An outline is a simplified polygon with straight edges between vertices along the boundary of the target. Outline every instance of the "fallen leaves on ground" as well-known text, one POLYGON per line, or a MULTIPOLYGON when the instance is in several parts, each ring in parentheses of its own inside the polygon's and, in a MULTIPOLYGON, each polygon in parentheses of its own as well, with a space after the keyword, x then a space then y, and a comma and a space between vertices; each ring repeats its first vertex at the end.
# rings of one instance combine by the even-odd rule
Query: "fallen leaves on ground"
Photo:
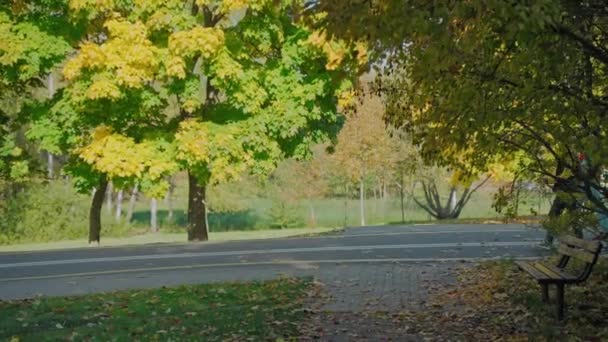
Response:
MULTIPOLYGON (((421 306, 398 312, 365 310, 358 312, 341 312, 319 311, 314 313, 308 323, 301 328, 302 339, 337 341, 366 341, 370 340, 391 341, 526 341, 531 340, 604 341, 608 340, 608 267, 608 259, 602 258, 585 284, 577 286, 566 286, 567 315, 565 323, 555 320, 555 306, 542 303, 538 284, 511 261, 493 261, 460 268, 457 285, 435 284, 436 289, 421 306)), ((317 301, 320 306, 329 299, 317 301)), ((553 299, 556 291, 552 287, 551 294, 553 299)))

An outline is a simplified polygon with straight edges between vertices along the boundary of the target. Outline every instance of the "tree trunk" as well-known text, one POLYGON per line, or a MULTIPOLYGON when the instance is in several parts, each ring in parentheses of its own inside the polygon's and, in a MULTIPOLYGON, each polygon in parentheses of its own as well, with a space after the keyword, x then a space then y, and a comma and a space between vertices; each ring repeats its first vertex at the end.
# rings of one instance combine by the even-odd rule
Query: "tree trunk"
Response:
POLYGON ((379 188, 376 183, 373 187, 374 202, 374 206, 373 213, 376 218, 378 214, 378 203, 379 195, 378 197, 379 192, 379 188))
POLYGON ((189 182, 188 220, 188 241, 208 241, 208 226, 205 194, 206 190, 206 186, 200 185, 196 177, 189 172, 188 178, 189 182))
POLYGON ((387 185, 385 181, 383 181, 382 186, 382 199, 385 200, 388 198, 388 192, 387 185))
POLYGON ((133 216, 134 210, 136 204, 138 192, 138 184, 135 184, 132 190, 130 195, 128 208, 127 215, 127 222, 131 222, 133 216))
POLYGON ((166 200, 167 207, 168 209, 168 214, 167 218, 170 222, 173 218, 173 199, 174 195, 175 185, 173 178, 169 178, 169 188, 166 200))
POLYGON ((515 196, 514 213, 516 219, 518 217, 519 207, 520 197, 521 185, 521 181, 518 181, 516 185, 516 192, 515 196))
POLYGON ((90 209, 89 220, 89 244, 95 244, 99 245, 100 241, 101 221, 101 212, 105 193, 108 186, 108 181, 104 174, 101 178, 99 184, 94 193, 93 198, 90 209))
MULTIPOLYGON (((52 99, 55 93, 55 82, 54 77, 52 71, 51 72, 47 77, 47 81, 48 99, 52 99)), ((52 153, 47 151, 47 170, 49 180, 54 178, 54 157, 52 153)))
POLYGON ((47 172, 49 180, 54 178, 54 157, 52 153, 47 151, 47 172))
POLYGON ((158 232, 157 215, 157 207, 158 207, 156 198, 152 198, 151 200, 150 209, 150 227, 151 231, 155 233, 158 232))
POLYGON ((401 211, 402 223, 405 223, 405 212, 404 199, 405 195, 404 190, 404 179, 403 172, 401 172, 400 175, 400 179, 401 183, 399 188, 400 192, 400 199, 401 211))
POLYGON ((315 210, 312 201, 309 201, 310 222, 310 226, 315 229, 316 225, 316 219, 315 210))
POLYGON ((450 192, 447 209, 446 212, 449 215, 455 211, 457 199, 456 195, 457 195, 455 187, 450 190, 450 192))
POLYGON ((123 190, 119 190, 117 194, 116 202, 116 206, 115 217, 116 222, 120 222, 121 221, 122 211, 122 204, 124 193, 123 195, 123 190))
POLYGON ((364 198, 365 197, 364 190, 364 181, 362 176, 360 179, 359 189, 360 195, 360 214, 361 226, 365 226, 365 217, 364 198))
POLYGON ((113 186, 112 182, 109 182, 107 186, 106 199, 107 204, 107 209, 109 214, 112 214, 113 205, 112 202, 113 190, 113 186))
POLYGON ((345 185, 344 204, 344 227, 347 227, 348 225, 348 206, 349 192, 348 185, 345 185))

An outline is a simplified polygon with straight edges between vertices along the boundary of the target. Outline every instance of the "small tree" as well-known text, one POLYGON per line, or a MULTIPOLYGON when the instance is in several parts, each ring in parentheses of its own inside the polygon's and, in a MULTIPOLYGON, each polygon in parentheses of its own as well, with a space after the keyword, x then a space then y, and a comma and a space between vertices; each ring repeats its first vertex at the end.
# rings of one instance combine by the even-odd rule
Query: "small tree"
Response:
POLYGON ((300 161, 292 159, 284 162, 277 168, 273 175, 275 185, 278 187, 279 195, 284 201, 286 199, 293 202, 305 201, 309 211, 308 224, 312 227, 316 227, 317 223, 317 217, 314 204, 315 200, 325 195, 329 190, 329 183, 327 177, 327 167, 328 157, 322 144, 315 147, 313 155, 310 159, 300 161))
POLYGON ((367 94, 362 96, 352 112, 347 117, 346 123, 338 136, 338 140, 333 157, 333 172, 357 184, 359 190, 360 212, 360 219, 361 225, 366 225, 364 204, 366 195, 365 182, 366 178, 377 174, 386 169, 392 169, 393 159, 393 142, 387 130, 383 120, 384 106, 380 98, 372 95, 367 94))

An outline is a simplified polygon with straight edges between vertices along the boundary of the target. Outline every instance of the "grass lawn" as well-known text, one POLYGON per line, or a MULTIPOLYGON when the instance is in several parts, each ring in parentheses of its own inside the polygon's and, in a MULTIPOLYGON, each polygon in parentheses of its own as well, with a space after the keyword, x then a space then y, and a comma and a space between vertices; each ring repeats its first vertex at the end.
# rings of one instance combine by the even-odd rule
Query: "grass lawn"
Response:
MULTIPOLYGON (((336 230, 336 228, 303 228, 299 229, 283 229, 263 230, 241 231, 215 232, 210 232, 210 243, 227 241, 278 238, 327 233, 336 230)), ((186 233, 149 233, 145 234, 120 238, 104 238, 102 235, 101 246, 108 247, 162 243, 186 243, 187 239, 186 233)), ((84 248, 88 246, 86 238, 81 239, 53 242, 20 244, 0 246, 0 252, 13 252, 64 249, 75 248, 84 248)))
POLYGON ((0 302, 0 340, 17 341, 53 341, 57 340, 124 341, 130 340, 141 341, 219 341, 274 340, 296 336, 299 323, 306 315, 302 305, 313 285, 307 280, 285 278, 273 281, 245 283, 212 284, 148 290, 125 291, 112 293, 70 297, 40 298, 32 300, 0 302))

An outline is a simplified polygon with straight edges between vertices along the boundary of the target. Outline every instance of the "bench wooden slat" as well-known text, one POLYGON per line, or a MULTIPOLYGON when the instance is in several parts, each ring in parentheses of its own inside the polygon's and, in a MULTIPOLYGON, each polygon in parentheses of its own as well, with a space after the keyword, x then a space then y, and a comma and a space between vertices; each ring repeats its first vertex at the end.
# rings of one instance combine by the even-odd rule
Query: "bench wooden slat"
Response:
POLYGON ((595 253, 592 253, 585 250, 572 248, 567 246, 566 244, 561 244, 561 242, 558 248, 558 252, 564 255, 579 259, 588 263, 593 263, 593 262, 595 258, 595 253))
POLYGON ((594 240, 596 241, 585 240, 571 236, 565 235, 558 238, 561 243, 563 243, 581 248, 593 253, 596 253, 600 245, 600 241, 594 240))
POLYGON ((540 262, 537 262, 532 265, 536 268, 536 269, 545 274, 551 278, 555 279, 559 279, 563 280, 564 278, 561 274, 550 269, 546 266, 540 262))
POLYGON ((557 267, 556 267, 552 265, 540 262, 536 262, 535 265, 538 269, 547 274, 553 274, 558 277, 565 281, 570 282, 575 282, 578 278, 577 276, 567 273, 557 267))
POLYGON ((532 263, 524 261, 517 261, 516 264, 525 271, 527 272, 538 281, 546 281, 551 279, 544 273, 538 270, 532 263))

